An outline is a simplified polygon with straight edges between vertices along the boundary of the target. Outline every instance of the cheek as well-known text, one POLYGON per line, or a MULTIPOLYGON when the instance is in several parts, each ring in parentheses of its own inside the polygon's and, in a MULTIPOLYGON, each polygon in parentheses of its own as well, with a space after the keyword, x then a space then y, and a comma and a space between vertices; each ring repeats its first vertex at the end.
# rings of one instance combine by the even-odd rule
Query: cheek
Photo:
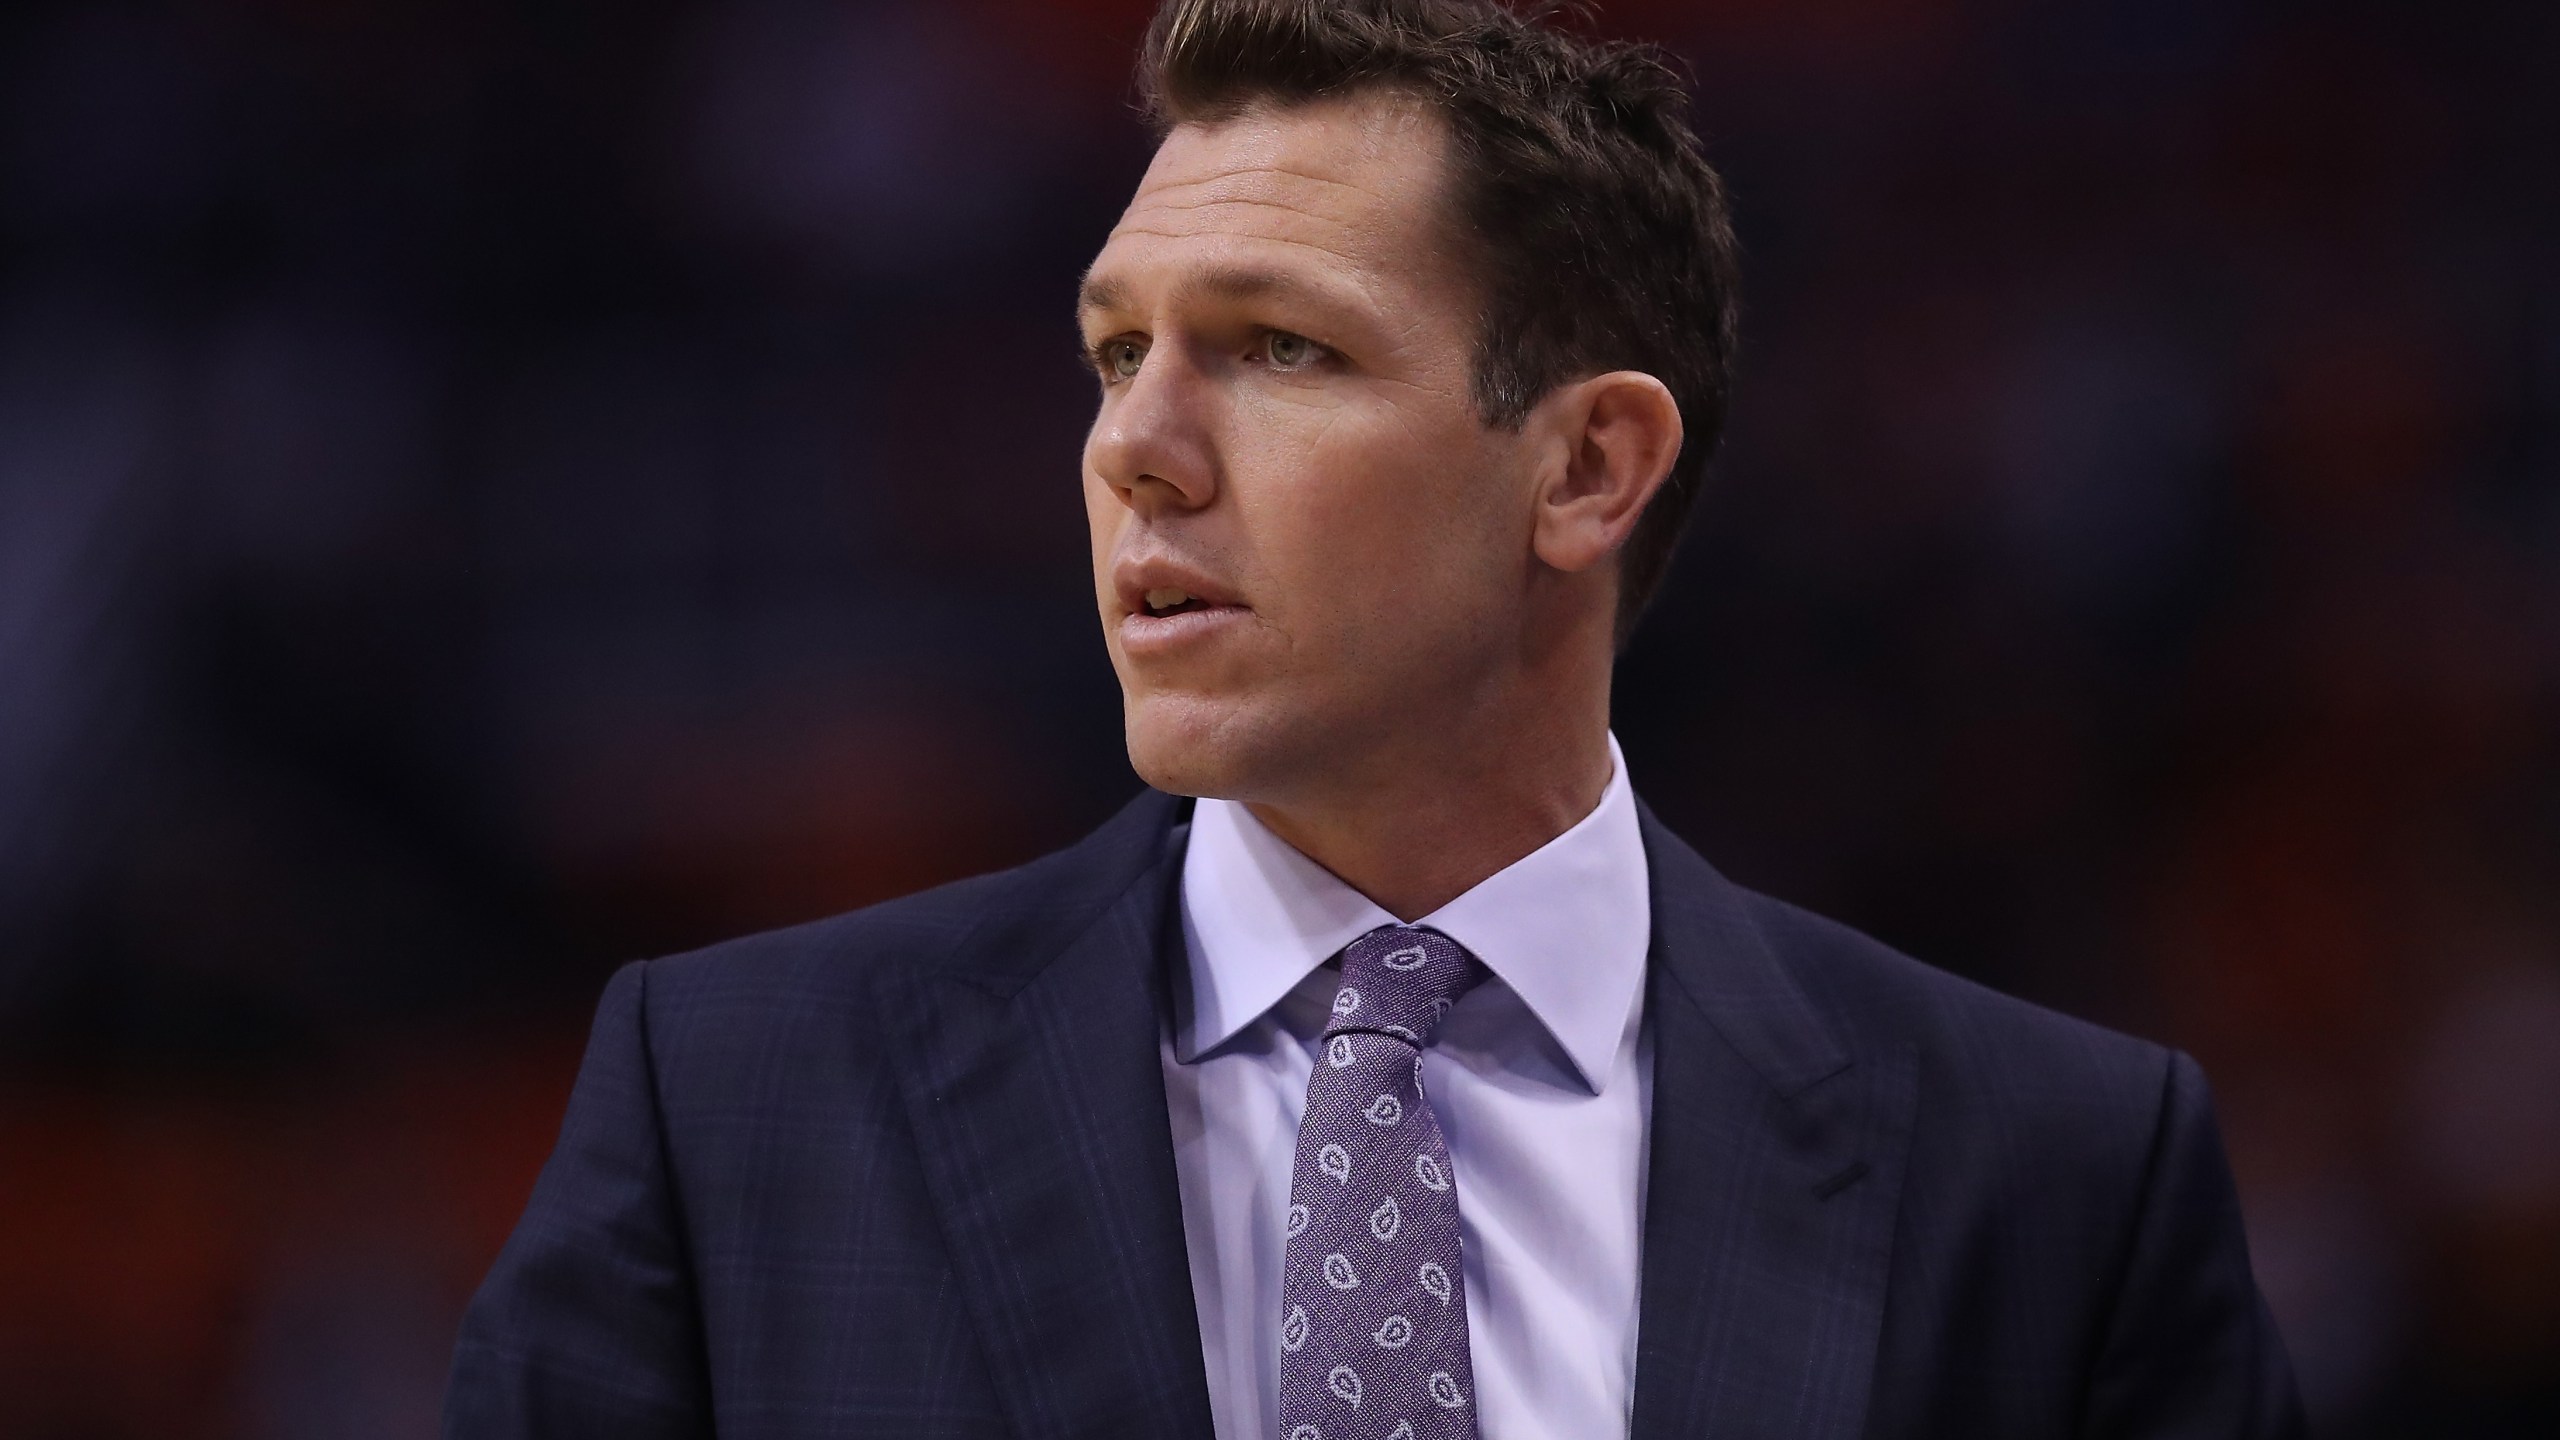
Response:
POLYGON ((1427 423, 1402 412, 1336 413, 1290 442, 1269 447, 1255 521, 1263 559, 1290 572, 1289 591, 1303 618, 1325 616, 1342 629, 1358 628, 1371 639, 1399 640, 1374 628, 1382 612, 1400 616, 1401 639, 1418 639, 1412 628, 1442 609, 1477 603, 1472 591, 1488 573, 1495 533, 1486 523, 1499 510, 1498 481, 1486 472, 1480 431, 1464 416, 1427 423))
POLYGON ((1111 558, 1120 529, 1127 521, 1130 512, 1088 465, 1083 474, 1083 499, 1088 526, 1090 547, 1098 588, 1104 587, 1111 558))

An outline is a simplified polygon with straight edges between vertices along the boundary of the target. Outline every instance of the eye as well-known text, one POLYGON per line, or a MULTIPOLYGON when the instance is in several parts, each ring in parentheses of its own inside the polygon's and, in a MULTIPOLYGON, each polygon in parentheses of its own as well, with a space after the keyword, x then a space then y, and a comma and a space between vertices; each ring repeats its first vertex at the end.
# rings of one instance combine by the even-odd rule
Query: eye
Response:
POLYGON ((1297 370, 1307 367, 1323 355, 1323 348, 1305 337, 1284 331, 1270 331, 1264 336, 1262 346, 1263 358, 1276 370, 1297 370))
POLYGON ((1092 348, 1091 357, 1095 368, 1107 383, 1132 379, 1137 375, 1145 357, 1145 346, 1135 339, 1121 337, 1104 341, 1092 348))

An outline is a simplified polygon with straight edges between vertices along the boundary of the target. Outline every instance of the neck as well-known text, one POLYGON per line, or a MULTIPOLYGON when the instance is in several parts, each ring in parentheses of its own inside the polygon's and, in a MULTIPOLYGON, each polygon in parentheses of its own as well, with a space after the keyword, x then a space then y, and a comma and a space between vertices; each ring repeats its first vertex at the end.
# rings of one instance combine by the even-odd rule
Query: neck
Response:
POLYGON ((1553 839, 1594 811, 1610 779, 1605 672, 1589 703, 1568 708, 1547 704, 1515 713, 1511 723, 1465 725, 1455 742, 1448 732, 1414 735, 1373 748, 1355 781, 1286 802, 1250 802, 1248 809, 1274 833, 1402 921, 1417 921, 1553 839))

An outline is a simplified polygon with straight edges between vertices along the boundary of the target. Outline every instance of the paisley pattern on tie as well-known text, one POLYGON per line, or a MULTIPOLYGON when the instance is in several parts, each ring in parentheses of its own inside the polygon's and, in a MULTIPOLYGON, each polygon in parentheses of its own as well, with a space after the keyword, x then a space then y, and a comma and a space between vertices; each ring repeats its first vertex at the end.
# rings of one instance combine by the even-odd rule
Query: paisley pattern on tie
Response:
POLYGON ((1342 974, 1300 1126, 1286 1238, 1279 1421, 1289 1440, 1475 1440, 1477 1433, 1463 1288, 1458 1198, 1447 1146, 1422 1081, 1421 1057, 1456 1000, 1490 974, 1464 947, 1434 931, 1387 925, 1357 939, 1344 953, 1342 974))

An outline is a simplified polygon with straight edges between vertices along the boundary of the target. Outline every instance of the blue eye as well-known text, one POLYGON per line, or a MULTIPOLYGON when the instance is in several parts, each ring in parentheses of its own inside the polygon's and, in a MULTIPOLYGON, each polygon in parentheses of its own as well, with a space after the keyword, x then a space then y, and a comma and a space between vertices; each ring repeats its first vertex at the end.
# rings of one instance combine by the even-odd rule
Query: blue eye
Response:
POLYGON ((1109 378, 1124 380, 1134 378, 1141 367, 1145 352, 1136 342, 1128 340, 1114 340, 1105 343, 1101 348, 1102 368, 1109 378))
POLYGON ((1264 347, 1265 357, 1275 368, 1284 370, 1300 368, 1314 360, 1319 348, 1310 340, 1288 332, 1274 331, 1265 336, 1264 347))

